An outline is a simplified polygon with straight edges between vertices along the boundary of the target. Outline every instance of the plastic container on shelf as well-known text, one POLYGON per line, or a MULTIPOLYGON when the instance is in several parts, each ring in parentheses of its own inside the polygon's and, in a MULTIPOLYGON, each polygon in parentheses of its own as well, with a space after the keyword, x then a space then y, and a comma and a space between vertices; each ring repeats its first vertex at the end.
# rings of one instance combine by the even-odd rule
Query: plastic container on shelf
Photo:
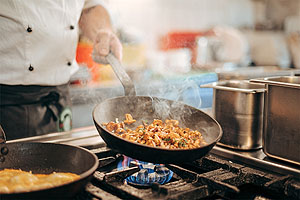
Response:
POLYGON ((177 49, 186 48, 190 49, 192 55, 191 60, 191 64, 192 64, 196 63, 197 51, 196 53, 197 43, 196 39, 202 36, 211 36, 215 33, 211 30, 206 30, 204 31, 173 31, 169 32, 165 35, 162 36, 159 40, 158 45, 161 51, 167 51, 177 49))

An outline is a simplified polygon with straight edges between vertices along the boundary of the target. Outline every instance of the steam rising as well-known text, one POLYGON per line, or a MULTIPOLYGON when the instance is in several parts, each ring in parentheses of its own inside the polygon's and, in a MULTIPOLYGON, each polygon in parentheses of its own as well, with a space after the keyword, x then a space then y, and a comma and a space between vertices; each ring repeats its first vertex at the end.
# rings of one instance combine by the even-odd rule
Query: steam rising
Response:
POLYGON ((196 108, 200 108, 202 103, 201 99, 200 90, 198 83, 194 80, 190 78, 186 78, 186 79, 178 81, 171 80, 167 81, 165 81, 162 83, 157 84, 153 83, 154 84, 149 86, 152 87, 152 92, 151 89, 149 89, 147 94, 143 94, 143 95, 154 96, 162 98, 165 98, 170 100, 179 101, 196 108), (154 90, 156 86, 157 90, 154 90))
POLYGON ((186 117, 187 118, 191 118, 192 113, 193 113, 191 108, 180 102, 175 101, 170 104, 170 101, 164 99, 158 98, 152 98, 152 105, 154 112, 156 116, 159 116, 159 118, 164 120, 167 119, 174 119, 180 121, 181 124, 187 127, 188 127, 185 122, 186 117))
MULTIPOLYGON (((187 78, 179 81, 169 80, 150 81, 151 80, 136 84, 135 85, 138 96, 145 96, 163 98, 176 101, 179 101, 196 108, 200 108, 202 103, 199 85, 196 81, 190 78, 187 78)), ((124 96, 124 90, 120 82, 116 81, 118 83, 113 86, 106 87, 101 85, 98 87, 90 87, 86 85, 83 85, 84 87, 73 88, 71 92, 72 101, 75 105, 76 103, 85 104, 91 104, 96 105, 107 99, 119 96, 124 96)), ((165 108, 166 104, 163 102, 155 102, 155 107, 159 110, 167 111, 170 108, 165 108)))
MULTIPOLYGON (((152 108, 157 119, 174 119, 180 121, 182 126, 189 127, 189 122, 186 122, 188 116, 192 115, 193 113, 189 106, 196 108, 201 108, 202 103, 200 85, 203 81, 202 76, 189 76, 188 78, 179 76, 175 78, 165 77, 161 77, 158 79, 149 78, 142 81, 137 81, 135 85, 137 96, 143 96, 150 97, 150 101, 145 105, 140 105, 146 103, 144 102, 137 103, 133 105, 129 102, 124 101, 119 103, 115 112, 119 112, 120 106, 123 105, 127 106, 132 105, 134 108, 129 110, 138 110, 142 113, 136 114, 139 116, 133 116, 136 118, 145 117, 145 113, 150 112, 146 109, 152 108), (167 101, 163 99, 172 100, 175 102, 167 101)), ((100 84, 96 86, 89 86, 73 88, 71 92, 72 101, 74 106, 73 111, 75 110, 75 114, 73 119, 77 127, 89 125, 93 125, 92 112, 96 105, 101 103, 108 99, 116 97, 124 97, 124 89, 119 80, 116 80, 114 85, 105 86, 100 84)), ((111 119, 113 120, 117 117, 119 118, 123 117, 123 113, 119 116, 115 116, 111 119)), ((108 116, 103 122, 111 121, 108 116)), ((104 114, 110 116, 107 112, 111 112, 113 111, 108 111, 104 114)), ((148 120, 154 119, 153 116, 148 120)))

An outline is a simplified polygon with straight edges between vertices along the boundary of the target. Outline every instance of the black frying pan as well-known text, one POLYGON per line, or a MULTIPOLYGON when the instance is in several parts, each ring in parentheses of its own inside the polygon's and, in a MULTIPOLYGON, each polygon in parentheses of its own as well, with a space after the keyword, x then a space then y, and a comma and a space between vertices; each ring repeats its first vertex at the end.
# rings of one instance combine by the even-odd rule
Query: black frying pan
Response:
POLYGON ((112 54, 110 54, 107 58, 124 87, 125 91, 125 96, 108 99, 97 105, 93 111, 93 117, 94 123, 100 135, 109 147, 121 153, 133 158, 144 161, 161 164, 170 163, 181 163, 196 160, 206 155, 220 139, 222 135, 222 129, 218 122, 200 110, 183 103, 160 98, 143 96, 135 96, 135 91, 134 86, 127 74, 112 54), (189 128, 193 130, 199 130, 208 144, 199 148, 185 150, 177 149, 171 149, 152 147, 123 139, 108 131, 103 124, 118 119, 120 121, 124 120, 126 112, 130 114, 137 120, 136 125, 142 124, 142 120, 146 120, 151 123, 155 119, 159 119, 163 120, 168 119, 175 119, 180 122, 180 126, 189 128))
POLYGON ((32 173, 39 173, 48 174, 54 172, 69 172, 79 174, 81 179, 57 187, 29 192, 8 194, 0 194, 0 199, 18 199, 22 198, 29 199, 39 199, 58 198, 63 199, 70 198, 76 195, 79 191, 83 189, 90 179, 98 166, 98 159, 96 155, 89 151, 83 148, 69 145, 49 143, 1 143, 1 138, 4 138, 0 133, 0 170, 7 168, 20 169, 24 171, 32 171, 32 173))

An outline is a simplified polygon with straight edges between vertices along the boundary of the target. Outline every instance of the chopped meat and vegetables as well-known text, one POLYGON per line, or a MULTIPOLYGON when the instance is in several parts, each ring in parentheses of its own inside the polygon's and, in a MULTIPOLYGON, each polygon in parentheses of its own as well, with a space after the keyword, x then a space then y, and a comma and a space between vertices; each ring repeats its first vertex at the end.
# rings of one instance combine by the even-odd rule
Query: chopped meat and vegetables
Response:
POLYGON ((206 144, 200 132, 196 130, 192 130, 188 128, 181 128, 179 125, 179 121, 171 119, 163 121, 158 119, 154 119, 152 123, 148 124, 144 121, 134 129, 127 127, 137 121, 129 114, 125 114, 125 120, 120 122, 116 118, 116 122, 109 122, 103 124, 109 132, 111 132, 124 139, 142 144, 145 144, 150 146, 157 147, 172 149, 185 149, 198 148, 206 144))

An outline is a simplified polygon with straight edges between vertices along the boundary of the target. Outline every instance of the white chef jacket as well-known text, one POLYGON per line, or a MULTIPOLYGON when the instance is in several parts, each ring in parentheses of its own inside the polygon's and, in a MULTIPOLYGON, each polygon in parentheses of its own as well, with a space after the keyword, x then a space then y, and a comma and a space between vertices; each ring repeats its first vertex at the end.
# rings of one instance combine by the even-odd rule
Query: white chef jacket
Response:
POLYGON ((78 23, 82 10, 99 4, 105 7, 101 0, 1 0, 0 7, 0 84, 15 85, 47 85, 47 86, 64 84, 68 82, 72 74, 76 72, 78 66, 75 59, 79 33, 79 28, 78 23))

